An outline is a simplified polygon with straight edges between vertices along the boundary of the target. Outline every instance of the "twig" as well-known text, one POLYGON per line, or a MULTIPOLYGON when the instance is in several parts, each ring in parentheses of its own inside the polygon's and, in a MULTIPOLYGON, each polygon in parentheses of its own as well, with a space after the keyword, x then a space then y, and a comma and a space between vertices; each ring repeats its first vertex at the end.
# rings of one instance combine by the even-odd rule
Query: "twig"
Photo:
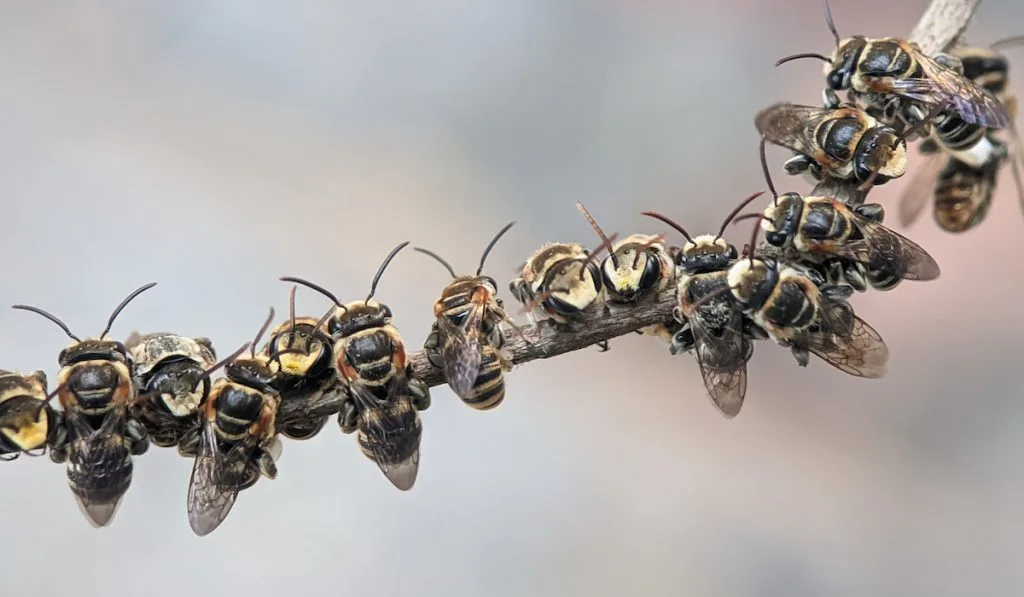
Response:
MULTIPOLYGON (((513 363, 517 366, 530 361, 552 357, 592 346, 600 342, 628 334, 648 325, 664 322, 671 318, 673 308, 676 304, 676 289, 672 287, 646 301, 627 306, 611 305, 585 318, 582 322, 569 327, 560 327, 548 321, 522 327, 527 342, 514 332, 507 335, 513 363)), ((945 49, 959 37, 967 26, 980 0, 933 0, 910 36, 910 40, 917 42, 925 53, 931 54, 945 49)), ((332 393, 310 404, 286 403, 282 405, 281 418, 288 419, 301 413, 321 416, 336 413, 341 407, 341 397, 332 393)), ((422 351, 409 354, 415 376, 431 386, 444 384, 443 372, 429 363, 422 351)), ((865 193, 847 187, 835 188, 833 183, 821 183, 811 193, 838 195, 850 204, 863 203, 865 193)))

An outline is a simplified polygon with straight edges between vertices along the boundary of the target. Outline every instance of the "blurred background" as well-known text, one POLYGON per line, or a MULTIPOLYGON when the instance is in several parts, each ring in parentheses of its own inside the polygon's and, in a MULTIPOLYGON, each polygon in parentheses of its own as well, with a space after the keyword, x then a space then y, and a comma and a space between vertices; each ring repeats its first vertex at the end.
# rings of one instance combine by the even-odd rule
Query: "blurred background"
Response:
MULTIPOLYGON (((472 268, 487 240, 510 219, 519 223, 493 252, 488 269, 504 286, 527 255, 546 240, 598 242, 572 204, 581 199, 608 230, 663 231, 638 212, 659 209, 694 231, 712 231, 739 199, 764 186, 757 159, 754 112, 777 100, 817 104, 823 82, 817 62, 771 67, 785 53, 829 50, 832 44, 817 1, 438 0, 428 3, 115 0, 110 2, 4 2, 0 22, 0 175, 7 277, 0 301, 33 303, 60 315, 80 335, 97 334, 113 306, 132 289, 152 279, 161 284, 129 306, 113 330, 122 339, 134 329, 210 336, 223 355, 253 336, 271 304, 285 315, 288 288, 277 276, 305 275, 349 299, 362 296, 386 251, 404 239, 435 249, 463 271, 472 268)), ((137 461, 134 481, 111 528, 94 530, 77 511, 61 466, 26 458, 0 466, 0 575, 17 595, 109 595, 118 591, 154 595, 711 595, 720 596, 1007 595, 1024 593, 1024 479, 1018 302, 1024 219, 1007 172, 987 221, 961 237, 941 233, 927 214, 906 233, 936 256, 943 269, 941 280, 856 296, 857 311, 883 334, 892 352, 889 376, 872 382, 845 376, 816 360, 799 370, 786 350, 761 343, 750 367, 750 388, 742 415, 728 422, 709 404, 692 357, 671 358, 663 344, 636 336, 515 371, 501 409, 475 413, 442 387, 424 418, 421 472, 412 492, 398 493, 332 422, 312 441, 286 443, 278 477, 243 493, 226 522, 208 538, 193 537, 184 512, 190 461, 156 447, 137 461)), ((423 344, 446 273, 424 255, 401 253, 379 287, 409 345, 423 344)), ((68 338, 38 316, 7 310, 0 356, 3 368, 56 371, 56 356, 68 338)), ((927 2, 836 1, 833 10, 841 34, 907 35, 927 2)), ((1014 0, 985 0, 968 35, 976 45, 1024 32, 1024 5, 1014 0)), ((784 190, 807 191, 804 180, 784 177, 782 150, 771 151, 776 183, 784 190)), ((892 212, 911 174, 871 195, 892 212)), ((318 315, 328 306, 320 296, 299 292, 299 311, 318 315)))

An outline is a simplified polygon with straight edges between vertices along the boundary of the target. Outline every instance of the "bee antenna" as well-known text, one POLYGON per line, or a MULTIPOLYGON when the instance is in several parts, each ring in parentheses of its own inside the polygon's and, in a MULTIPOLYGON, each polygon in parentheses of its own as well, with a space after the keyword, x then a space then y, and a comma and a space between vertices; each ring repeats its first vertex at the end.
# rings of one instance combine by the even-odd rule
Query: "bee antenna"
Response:
POLYGON ((157 285, 157 282, 152 282, 139 287, 130 294, 114 309, 109 318, 106 326, 99 336, 99 339, 103 339, 110 330, 114 322, 124 308, 135 298, 143 292, 157 285))
POLYGON ((445 267, 452 277, 453 278, 457 278, 453 268, 449 263, 437 254, 427 249, 419 247, 414 247, 414 250, 427 255, 433 258, 445 267))
POLYGON ((998 40, 990 45, 990 49, 996 50, 1011 47, 1024 45, 1024 35, 1017 35, 998 40))
MULTIPOLYGON (((613 233, 610 237, 605 237, 602 233, 603 242, 596 248, 592 251, 589 252, 585 262, 597 261, 595 259, 602 251, 607 249, 611 255, 612 242, 613 244, 619 235, 617 233, 613 233)), ((579 280, 583 280, 587 269, 585 267, 580 270, 579 280)), ((615 263, 614 258, 612 263, 615 263)))
POLYGON ((831 63, 831 59, 819 53, 807 52, 805 53, 798 53, 786 56, 776 61, 775 66, 777 67, 783 64, 797 59, 814 58, 818 59, 824 62, 831 63))
POLYGON ((315 291, 327 297, 339 307, 344 309, 345 307, 333 293, 318 285, 301 278, 287 276, 279 278, 280 281, 291 282, 302 285, 315 291))
MULTIPOLYGON (((318 331, 333 314, 335 309, 332 307, 317 321, 307 339, 306 348, 307 353, 311 350, 312 342, 318 331)), ((343 309, 347 310, 343 305, 338 305, 343 309)))
POLYGON ((395 247, 388 255, 377 271, 372 281, 370 291, 364 302, 368 302, 374 295, 379 281, 384 272, 398 252, 410 243, 410 241, 404 241, 404 242, 395 247))
POLYGON ((766 137, 762 135, 759 146, 759 152, 763 173, 768 187, 773 196, 774 203, 777 206, 778 193, 774 186, 770 173, 766 157, 766 137))
POLYGON ((763 195, 764 191, 758 191, 747 198, 742 202, 731 212, 728 215, 721 226, 716 239, 721 238, 727 227, 733 220, 740 211, 755 199, 763 195))
POLYGON ((611 241, 609 241, 607 236, 596 221, 591 215, 581 202, 577 201, 576 206, 579 211, 592 227, 599 236, 609 248, 610 257, 614 266, 618 268, 619 264, 616 255, 611 249, 611 241))
POLYGON ((249 343, 245 343, 234 352, 204 371, 191 390, 194 391, 198 388, 202 381, 221 368, 237 359, 242 354, 249 349, 250 345, 249 343))
POLYGON ((829 0, 823 0, 825 16, 827 25, 834 38, 837 49, 840 44, 840 37, 838 33, 831 13, 829 0))
POLYGON ((268 315, 265 321, 257 333, 250 346, 253 358, 255 358, 255 351, 260 340, 271 324, 275 313, 273 307, 270 307, 268 315))
POLYGON ((288 340, 288 346, 291 346, 294 338, 296 324, 295 317, 295 296, 297 287, 293 285, 289 292, 289 316, 290 326, 288 340))
POLYGON ((82 342, 80 338, 71 332, 67 325, 61 320, 54 315, 37 307, 19 304, 11 306, 14 309, 25 310, 39 314, 57 325, 72 339, 78 342, 82 342))
POLYGON ((693 240, 689 233, 680 225, 666 216, 656 212, 651 211, 642 212, 642 215, 657 219, 668 225, 682 234, 688 242, 693 242, 693 240))
POLYGON ((500 238, 512 227, 517 223, 512 221, 500 230, 485 248, 483 252, 475 275, 479 276, 483 269, 487 257, 500 238))
POLYGON ((734 218, 732 223, 735 224, 743 220, 754 218, 759 220, 755 222, 750 241, 750 249, 748 255, 749 260, 752 266, 753 264, 753 259, 756 252, 756 244, 758 233, 760 229, 760 220, 772 221, 761 213, 750 213, 734 218))
POLYGON ((652 239, 639 246, 635 252, 635 256, 631 267, 636 268, 639 262, 640 257, 642 256, 647 249, 656 244, 664 242, 664 236, 659 234, 654 236, 652 239))

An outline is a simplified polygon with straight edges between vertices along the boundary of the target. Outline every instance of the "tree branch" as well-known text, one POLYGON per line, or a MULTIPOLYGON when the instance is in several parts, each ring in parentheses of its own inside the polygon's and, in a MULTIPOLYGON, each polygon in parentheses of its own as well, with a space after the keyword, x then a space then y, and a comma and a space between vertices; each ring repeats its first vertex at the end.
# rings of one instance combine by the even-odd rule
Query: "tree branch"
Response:
MULTIPOLYGON (((560 326, 548 320, 522 327, 523 337, 510 330, 506 335, 513 362, 516 366, 535 360, 548 358, 589 347, 601 342, 632 333, 641 328, 669 320, 676 303, 676 289, 671 287, 657 295, 633 305, 610 304, 570 326, 560 326)), ((908 39, 919 44, 925 53, 930 54, 943 50, 957 40, 967 26, 980 0, 933 0, 908 39)), ((340 409, 342 397, 336 394, 329 394, 311 403, 285 402, 281 407, 280 419, 287 420, 297 416, 323 416, 335 413, 340 409)), ((443 372, 430 364, 423 351, 409 354, 415 377, 434 387, 445 383, 443 372)), ((863 203, 866 193, 857 191, 848 184, 827 181, 815 186, 812 194, 836 196, 851 204, 863 203)))

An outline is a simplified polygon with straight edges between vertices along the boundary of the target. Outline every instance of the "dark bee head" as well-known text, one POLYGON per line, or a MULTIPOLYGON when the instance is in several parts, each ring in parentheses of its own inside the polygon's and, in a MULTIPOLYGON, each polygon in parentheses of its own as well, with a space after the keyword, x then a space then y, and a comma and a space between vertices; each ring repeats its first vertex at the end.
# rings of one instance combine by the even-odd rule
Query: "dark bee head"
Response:
POLYGON ((128 352, 122 342, 103 340, 121 311, 136 297, 143 292, 155 286, 157 282, 152 282, 133 291, 116 307, 109 317, 106 326, 97 338, 83 340, 71 332, 68 326, 56 316, 37 307, 26 305, 15 305, 11 308, 34 312, 44 317, 57 325, 75 342, 58 355, 58 363, 63 367, 76 363, 94 360, 105 360, 123 362, 129 362, 128 352))
POLYGON ((831 57, 825 65, 824 70, 826 77, 826 83, 830 89, 838 91, 849 89, 852 85, 852 80, 857 71, 859 60, 868 43, 865 37, 856 36, 839 42, 831 57))
POLYGON ((765 233, 765 241, 774 246, 781 247, 785 245, 797 234, 801 219, 804 203, 803 199, 798 193, 786 193, 768 205, 764 211, 761 225, 765 233))
POLYGON ((871 128, 861 137, 854 154, 854 167, 856 180, 863 182, 868 180, 874 175, 873 184, 877 185, 901 176, 905 173, 907 162, 907 150, 905 138, 888 126, 879 125, 871 128))
POLYGON ((183 357, 178 357, 173 360, 167 361, 153 373, 145 387, 139 390, 146 395, 155 397, 164 410, 177 417, 191 416, 209 391, 210 383, 201 364, 183 357))
POLYGON ((7 446, 19 451, 31 451, 44 447, 52 431, 51 422, 52 412, 46 401, 33 396, 17 396, 0 403, 0 448, 7 446))
POLYGON ((243 385, 265 392, 272 389, 271 385, 274 379, 276 372, 268 360, 253 358, 237 359, 225 365, 225 376, 229 379, 243 385))

